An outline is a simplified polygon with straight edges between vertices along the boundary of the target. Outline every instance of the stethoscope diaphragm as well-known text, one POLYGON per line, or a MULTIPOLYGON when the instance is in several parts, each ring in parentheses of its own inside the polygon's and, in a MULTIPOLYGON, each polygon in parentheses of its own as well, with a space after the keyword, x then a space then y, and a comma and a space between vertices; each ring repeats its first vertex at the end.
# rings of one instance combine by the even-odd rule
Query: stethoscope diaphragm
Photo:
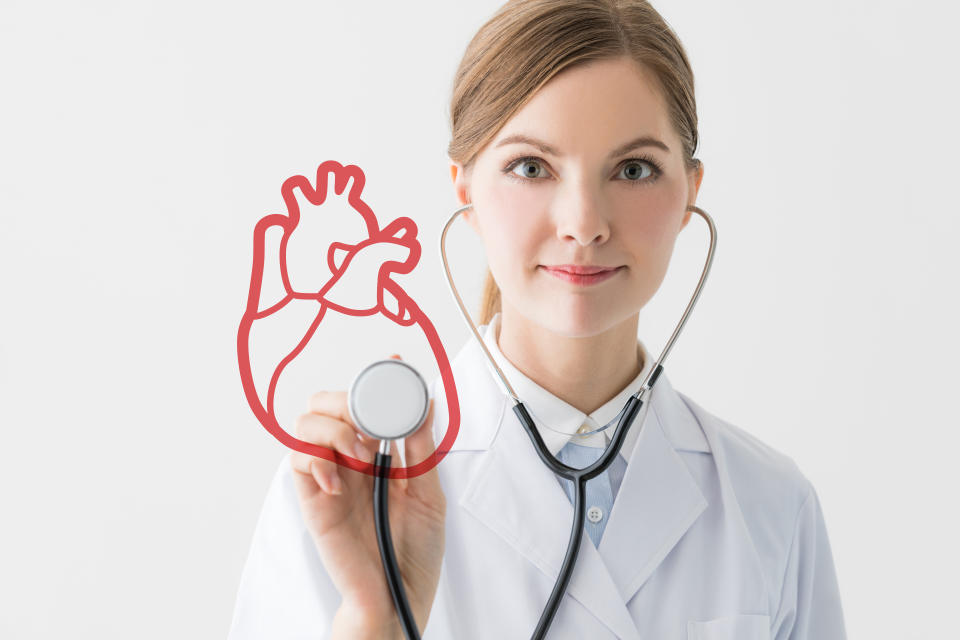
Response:
POLYGON ((350 385, 347 396, 348 411, 352 420, 363 433, 373 438, 384 440, 402 439, 413 433, 424 422, 429 406, 429 391, 425 380, 415 368, 403 361, 392 358, 373 362, 362 369, 354 378, 350 385))

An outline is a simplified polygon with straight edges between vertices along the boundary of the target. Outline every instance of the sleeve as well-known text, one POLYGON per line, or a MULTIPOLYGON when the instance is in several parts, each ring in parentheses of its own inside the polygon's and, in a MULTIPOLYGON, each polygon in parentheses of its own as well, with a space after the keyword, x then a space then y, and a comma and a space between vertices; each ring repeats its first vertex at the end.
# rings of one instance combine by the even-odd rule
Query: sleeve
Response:
POLYGON ((836 573, 820 502, 814 488, 810 485, 807 496, 799 510, 787 559, 779 606, 772 627, 774 640, 846 640, 846 634, 836 573))
POLYGON ((307 640, 329 639, 333 617, 340 605, 341 598, 325 569, 301 515, 289 453, 283 459, 272 480, 255 528, 250 549, 240 580, 228 640, 235 640, 307 640))

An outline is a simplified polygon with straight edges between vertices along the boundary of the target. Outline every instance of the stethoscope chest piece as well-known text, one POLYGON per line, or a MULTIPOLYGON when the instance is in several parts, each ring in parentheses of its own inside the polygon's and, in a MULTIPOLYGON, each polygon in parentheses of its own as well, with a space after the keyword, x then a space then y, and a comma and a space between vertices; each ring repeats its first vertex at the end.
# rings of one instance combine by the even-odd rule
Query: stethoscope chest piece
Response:
POLYGON ((423 423, 429 407, 429 391, 425 380, 417 370, 405 362, 393 358, 374 362, 362 369, 353 379, 347 395, 347 402, 350 416, 358 428, 368 436, 382 440, 393 440, 407 437, 423 423))

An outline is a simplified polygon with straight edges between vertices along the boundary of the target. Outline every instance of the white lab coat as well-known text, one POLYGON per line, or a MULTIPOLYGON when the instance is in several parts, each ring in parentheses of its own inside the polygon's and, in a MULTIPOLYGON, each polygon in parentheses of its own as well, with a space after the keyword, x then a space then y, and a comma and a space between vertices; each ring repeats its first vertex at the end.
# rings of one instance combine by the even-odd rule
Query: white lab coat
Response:
MULTIPOLYGON (((549 639, 712 640, 841 640, 846 636, 833 559, 817 493, 792 460, 742 430, 710 414, 672 386, 665 372, 653 388, 649 408, 598 549, 585 534, 571 581, 547 635, 549 639)), ((573 508, 557 478, 542 464, 504 394, 493 380, 480 347, 472 337, 452 361, 461 407, 461 425, 457 440, 438 468, 447 503, 445 554, 435 601, 423 635, 424 640, 530 638, 554 584, 568 543, 573 508)), ((269 488, 238 589, 229 640, 329 638, 329 626, 341 599, 324 569, 301 516, 289 459, 284 457, 269 488)), ((435 400, 434 439, 440 443, 449 417, 439 376, 430 387, 435 400)))

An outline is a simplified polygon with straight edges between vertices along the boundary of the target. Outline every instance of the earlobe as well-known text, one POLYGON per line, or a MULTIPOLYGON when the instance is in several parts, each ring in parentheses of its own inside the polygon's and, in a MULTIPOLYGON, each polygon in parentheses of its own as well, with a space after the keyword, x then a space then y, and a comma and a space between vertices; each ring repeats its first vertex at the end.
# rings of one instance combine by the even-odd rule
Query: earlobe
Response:
POLYGON ((479 237, 480 234, 474 209, 475 208, 471 207, 462 212, 461 216, 464 220, 473 230, 479 237))
POLYGON ((687 225, 693 213, 689 208, 695 204, 698 192, 703 178, 704 170, 704 166, 702 162, 698 160, 698 165, 695 171, 690 173, 689 190, 692 195, 691 200, 686 211, 679 230, 682 230, 687 225))

